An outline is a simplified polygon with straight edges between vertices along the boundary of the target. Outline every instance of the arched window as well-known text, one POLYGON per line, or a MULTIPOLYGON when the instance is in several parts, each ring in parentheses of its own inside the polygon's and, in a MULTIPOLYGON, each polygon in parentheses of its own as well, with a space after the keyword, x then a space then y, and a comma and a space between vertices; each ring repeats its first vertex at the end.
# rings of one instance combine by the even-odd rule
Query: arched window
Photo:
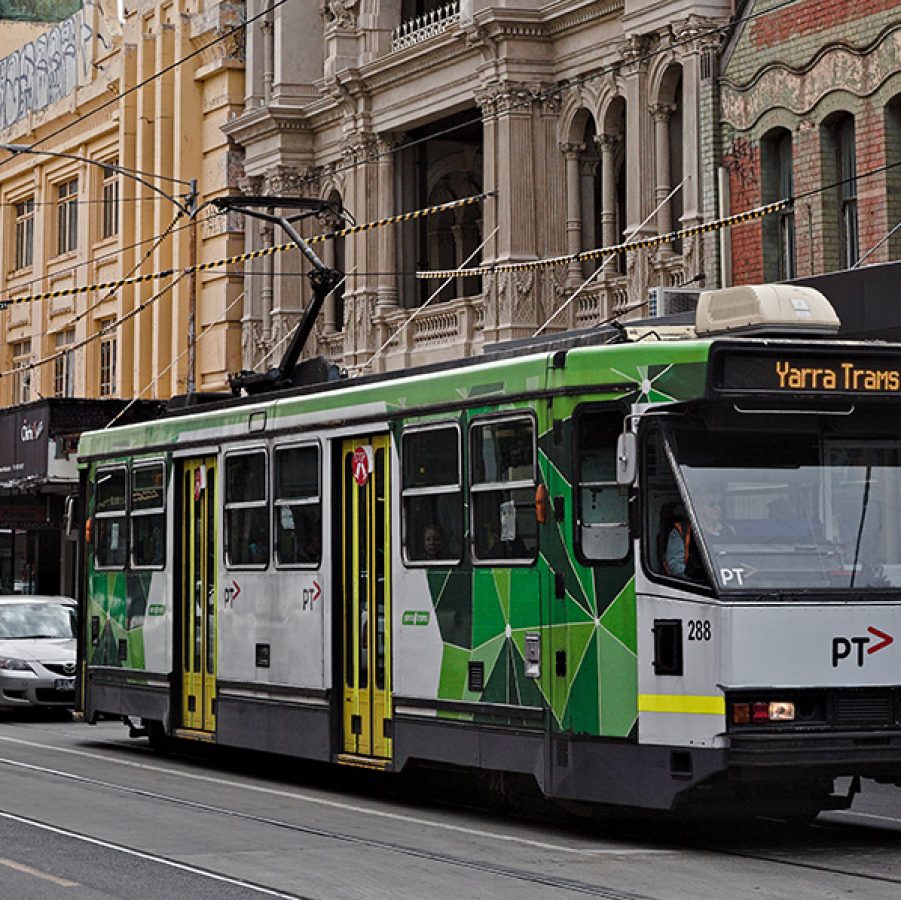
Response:
MULTIPOLYGON (((762 202, 768 203, 794 196, 792 135, 787 129, 779 128, 771 131, 761 140, 761 174, 762 202)), ((796 277, 795 223, 793 210, 787 208, 777 215, 766 217, 763 221, 763 259, 765 279, 769 281, 787 280, 796 277)))
POLYGON ((836 157, 839 179, 838 192, 840 239, 840 264, 842 268, 848 268, 854 265, 859 258, 858 213, 857 200, 855 125, 853 116, 844 116, 835 127, 836 157))
POLYGON ((854 265, 859 257, 856 148, 855 122, 853 116, 845 111, 826 118, 821 127, 821 149, 822 185, 832 187, 823 194, 823 236, 824 240, 823 261, 825 270, 837 268, 845 269, 854 265))

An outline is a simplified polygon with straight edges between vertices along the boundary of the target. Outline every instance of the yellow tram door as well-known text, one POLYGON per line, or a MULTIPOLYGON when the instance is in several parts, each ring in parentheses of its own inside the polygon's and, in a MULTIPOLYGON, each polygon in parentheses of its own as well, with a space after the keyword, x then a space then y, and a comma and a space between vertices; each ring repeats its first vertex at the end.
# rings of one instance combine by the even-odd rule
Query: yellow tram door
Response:
POLYGON ((382 435, 343 441, 342 446, 342 525, 343 695, 343 753, 386 762, 392 754, 391 652, 390 602, 391 592, 391 542, 389 437, 382 435))
POLYGON ((216 461, 214 457, 184 461, 182 472, 181 549, 182 553, 181 580, 181 726, 188 730, 211 733, 215 731, 216 633, 216 526, 215 511, 217 499, 216 461))

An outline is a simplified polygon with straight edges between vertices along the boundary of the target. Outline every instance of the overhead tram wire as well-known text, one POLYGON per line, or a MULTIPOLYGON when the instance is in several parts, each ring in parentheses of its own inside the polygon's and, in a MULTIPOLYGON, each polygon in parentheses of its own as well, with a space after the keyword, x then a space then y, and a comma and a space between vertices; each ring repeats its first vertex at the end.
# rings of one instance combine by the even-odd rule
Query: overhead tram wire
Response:
MULTIPOLYGON (((159 235, 149 237, 125 246, 96 256, 90 259, 73 263, 55 271, 53 276, 59 276, 75 272, 80 268, 96 265, 97 263, 119 256, 126 251, 139 248, 146 244, 158 241, 159 235)), ((36 276, 6 289, 7 298, 0 298, 0 311, 18 298, 8 296, 11 292, 20 290, 42 282, 46 276, 36 276)), ((176 234, 190 227, 190 222, 170 229, 169 234, 176 234)))
POLYGON ((859 268, 865 260, 890 239, 901 229, 901 221, 900 221, 889 230, 865 253, 855 262, 851 269, 859 268))
MULTIPOLYGON (((612 252, 603 258, 602 262, 582 284, 569 296, 565 302, 558 307, 532 335, 533 338, 539 336, 550 324, 556 318, 571 304, 604 269, 610 261, 616 257, 616 252, 612 252)), ((666 205, 678 191, 682 188, 689 176, 681 180, 645 219, 640 225, 630 231, 632 235, 639 233, 648 223, 654 219, 662 207, 666 205)))
POLYGON ((177 285, 190 273, 186 270, 179 272, 173 272, 176 276, 171 282, 163 287, 155 294, 117 319, 103 327, 93 334, 80 341, 67 345, 59 351, 44 358, 21 365, 0 372, 0 378, 12 375, 18 372, 33 370, 57 358, 61 358, 67 353, 81 348, 108 335, 120 325, 136 316, 158 300, 177 285))
MULTIPOLYGON (((131 269, 126 277, 132 277, 159 247, 168 235, 172 233, 177 223, 184 214, 181 210, 178 210, 170 225, 156 238, 152 246, 148 248, 144 255, 131 269)), ((114 288, 103 297, 88 305, 86 309, 74 317, 68 324, 75 324, 101 305, 114 297, 118 290, 114 288)))
MULTIPOLYGON (((372 364, 397 337, 407 329, 412 322, 457 276, 451 275, 431 294, 421 306, 417 307, 414 311, 385 341, 370 357, 365 363, 354 368, 357 374, 360 374, 372 364)), ((497 234, 499 227, 495 227, 491 233, 483 240, 461 264, 460 269, 478 254, 488 242, 497 234)))
MULTIPOLYGON (((655 247, 681 238, 694 236, 744 224, 784 210, 795 205, 799 199, 828 191, 848 182, 861 180, 901 166, 900 160, 824 186, 820 186, 795 195, 708 222, 672 231, 665 234, 569 254, 520 262, 496 263, 465 270, 458 274, 465 276, 475 276, 513 271, 528 271, 555 267, 624 251, 655 247)), ((451 270, 424 270, 417 272, 417 278, 426 280, 444 278, 451 270)))
MULTIPOLYGON (((226 266, 274 254, 298 249, 295 243, 289 242, 191 266, 181 269, 169 269, 114 281, 97 283, 9 298, 0 301, 0 309, 13 305, 70 296, 129 285, 170 276, 177 273, 205 272, 226 266)), ((307 244, 314 244, 424 217, 452 209, 477 203, 492 195, 491 193, 482 193, 457 200, 356 225, 330 232, 318 234, 306 240, 307 244)))
MULTIPOLYGON (((138 402, 144 393, 155 386, 166 375, 188 354, 189 350, 186 348, 147 384, 137 392, 119 412, 104 426, 104 430, 111 428, 138 402)), ((217 319, 203 327, 197 337, 198 343, 211 329, 227 320, 227 315, 235 305, 243 300, 246 292, 241 291, 226 307, 221 316, 217 319)))

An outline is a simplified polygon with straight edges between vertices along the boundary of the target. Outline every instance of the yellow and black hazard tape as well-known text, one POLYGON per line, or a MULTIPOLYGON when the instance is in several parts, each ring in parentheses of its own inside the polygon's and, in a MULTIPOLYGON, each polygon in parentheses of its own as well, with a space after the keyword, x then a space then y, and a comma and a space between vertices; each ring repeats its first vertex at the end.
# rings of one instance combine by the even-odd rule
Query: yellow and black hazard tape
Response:
POLYGON ((516 271, 541 270, 617 254, 621 252, 654 247, 670 243, 674 240, 720 230, 724 228, 758 219, 785 209, 794 202, 790 197, 756 208, 706 223, 677 230, 664 234, 566 255, 529 261, 491 265, 462 269, 418 271, 415 278, 423 280, 435 280, 516 271))
MULTIPOLYGON (((122 287, 165 278, 176 274, 205 271, 265 257, 297 248, 293 241, 179 269, 169 269, 121 279, 114 281, 97 283, 8 298, 0 301, 0 310, 13 305, 53 299, 106 290, 114 291, 122 287)), ((368 222, 331 232, 316 235, 306 240, 308 244, 318 243, 428 216, 448 210, 480 202, 493 194, 482 193, 441 204, 368 222)))

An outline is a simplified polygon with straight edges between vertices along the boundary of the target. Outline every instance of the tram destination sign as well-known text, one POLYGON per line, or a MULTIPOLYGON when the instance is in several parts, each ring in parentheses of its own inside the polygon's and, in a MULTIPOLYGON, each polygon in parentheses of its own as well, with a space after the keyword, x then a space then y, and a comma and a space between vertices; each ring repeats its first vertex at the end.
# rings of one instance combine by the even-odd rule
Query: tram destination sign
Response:
POLYGON ((826 350, 815 348, 741 347, 729 348, 721 347, 711 360, 710 383, 712 390, 719 392, 761 393, 792 395, 849 396, 901 396, 901 352, 880 350, 873 351, 837 348, 826 350))

